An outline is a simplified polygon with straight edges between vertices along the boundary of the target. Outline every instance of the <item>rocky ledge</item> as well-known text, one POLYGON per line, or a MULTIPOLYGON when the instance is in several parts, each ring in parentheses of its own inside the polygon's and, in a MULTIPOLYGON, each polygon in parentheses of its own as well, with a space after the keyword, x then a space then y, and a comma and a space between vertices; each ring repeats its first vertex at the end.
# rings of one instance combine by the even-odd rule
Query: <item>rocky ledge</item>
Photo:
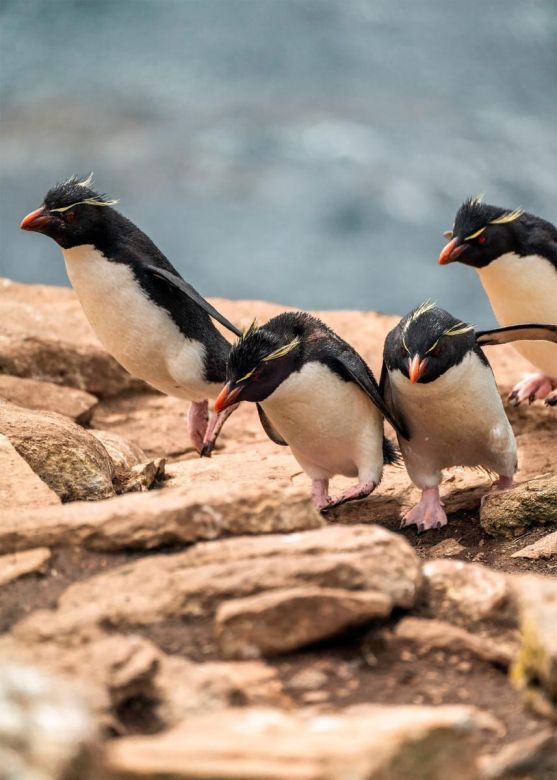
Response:
MULTIPOLYGON (((551 778, 557 774, 557 502, 555 412, 541 405, 507 409, 518 439, 520 463, 516 489, 481 500, 489 484, 485 475, 459 469, 447 475, 443 489, 450 525, 419 537, 413 530, 398 531, 400 514, 417 496, 403 469, 389 468, 377 493, 365 501, 339 508, 323 519, 309 504, 306 479, 286 449, 272 445, 261 429, 254 408, 243 407, 229 419, 214 457, 201 461, 188 445, 185 402, 159 395, 125 373, 95 339, 71 290, 0 281, 0 766, 9 776, 53 780, 214 779, 341 780, 432 778, 551 778)), ((323 312, 321 317, 357 348, 378 372, 383 338, 396 319, 371 312, 323 312)), ((508 346, 487 348, 502 394, 528 365, 508 346)), ((274 316, 281 308, 267 303, 218 301, 216 306, 241 327, 274 316)))

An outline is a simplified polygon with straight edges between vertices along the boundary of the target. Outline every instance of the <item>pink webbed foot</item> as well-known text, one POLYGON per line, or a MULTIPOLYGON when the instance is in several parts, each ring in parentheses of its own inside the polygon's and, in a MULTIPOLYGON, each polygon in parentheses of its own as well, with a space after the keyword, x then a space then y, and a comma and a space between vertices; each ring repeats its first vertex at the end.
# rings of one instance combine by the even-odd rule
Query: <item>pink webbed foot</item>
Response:
POLYGON ((188 416, 188 426, 190 438, 195 449, 200 453, 202 449, 208 422, 208 400, 198 402, 192 402, 189 409, 188 416))
MULTIPOLYGON (((552 391, 556 389, 556 384, 550 377, 540 372, 532 374, 526 375, 513 389, 509 396, 510 404, 517 407, 522 401, 527 400, 531 405, 532 401, 545 399, 553 395, 552 391)), ((545 401, 551 405, 557 403, 557 395, 554 401, 545 401)))
POLYGON ((404 516, 401 523, 401 528, 416 524, 419 533, 427 530, 438 529, 447 524, 447 517, 440 500, 438 488, 429 488, 422 491, 422 496, 420 502, 407 512, 404 516))
POLYGON ((331 499, 328 493, 328 489, 329 481, 326 479, 322 479, 318 480, 312 480, 311 495, 312 504, 318 511, 322 511, 331 504, 331 499))
POLYGON ((335 499, 330 500, 328 504, 320 510, 325 512, 348 502, 364 499, 370 495, 378 484, 373 481, 364 481, 345 491, 335 499))
POLYGON ((210 457, 215 446, 217 439, 224 424, 228 418, 238 407, 239 403, 225 409, 219 413, 211 412, 209 416, 209 420, 200 451, 201 457, 210 457))

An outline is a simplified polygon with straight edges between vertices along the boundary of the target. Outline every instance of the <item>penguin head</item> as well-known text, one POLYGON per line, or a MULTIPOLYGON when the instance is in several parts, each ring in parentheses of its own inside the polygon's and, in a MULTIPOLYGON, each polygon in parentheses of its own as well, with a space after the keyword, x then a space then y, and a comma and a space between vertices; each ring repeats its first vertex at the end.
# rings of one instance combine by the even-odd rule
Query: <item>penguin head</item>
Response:
POLYGON ((412 383, 428 383, 436 380, 450 368, 460 363, 468 352, 475 349, 475 334, 472 326, 457 319, 447 312, 431 303, 427 302, 418 307, 403 318, 397 326, 388 335, 385 343, 384 362, 389 371, 399 370, 412 383))
POLYGON ((91 189, 92 175, 80 182, 76 176, 50 189, 46 195, 42 206, 26 216, 21 222, 20 229, 42 233, 49 236, 63 248, 67 249, 86 244, 95 244, 96 237, 103 231, 114 212, 111 207, 118 201, 108 199, 105 195, 98 193, 91 189))
POLYGON ((514 251, 521 246, 524 226, 523 213, 520 209, 511 211, 495 206, 483 203, 480 196, 466 200, 456 214, 453 230, 444 234, 449 241, 440 253, 438 261, 441 266, 456 261, 481 269, 503 254, 514 251))
POLYGON ((241 401, 261 402, 268 398, 291 373, 298 368, 301 357, 301 340, 299 336, 276 331, 266 326, 258 328, 254 322, 232 348, 229 355, 227 365, 227 383, 215 401, 215 411, 219 412, 241 401))

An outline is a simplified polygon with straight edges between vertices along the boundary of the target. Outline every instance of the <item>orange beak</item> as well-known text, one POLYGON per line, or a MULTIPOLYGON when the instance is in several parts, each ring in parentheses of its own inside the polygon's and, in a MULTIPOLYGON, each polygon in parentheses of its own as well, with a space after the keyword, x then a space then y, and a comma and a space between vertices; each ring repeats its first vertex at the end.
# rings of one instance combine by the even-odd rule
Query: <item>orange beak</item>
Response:
POLYGON ((214 406, 215 412, 219 413, 234 404, 242 388, 235 388, 231 389, 231 383, 227 383, 220 392, 215 402, 214 406))
POLYGON ((466 250, 467 246, 466 244, 459 244, 459 239, 456 237, 449 241, 440 253, 438 262, 441 266, 455 261, 466 250))
POLYGON ((420 379, 424 372, 427 364, 427 357, 421 360, 419 355, 415 354, 413 358, 409 358, 408 362, 409 372, 409 376, 410 382, 414 384, 420 379))
POLYGON ((45 224, 50 218, 44 207, 41 207, 25 216, 20 225, 21 229, 30 231, 37 230, 45 224))

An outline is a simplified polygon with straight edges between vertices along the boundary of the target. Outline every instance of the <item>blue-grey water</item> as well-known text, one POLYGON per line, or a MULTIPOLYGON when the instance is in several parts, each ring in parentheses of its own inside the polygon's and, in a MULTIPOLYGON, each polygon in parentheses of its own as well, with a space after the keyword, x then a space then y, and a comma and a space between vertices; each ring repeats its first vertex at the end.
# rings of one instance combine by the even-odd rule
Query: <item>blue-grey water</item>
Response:
POLYGON ((18 231, 21 216, 39 205, 46 190, 57 180, 94 170, 98 188, 121 200, 119 208, 153 238, 189 281, 205 294, 262 298, 309 308, 368 308, 400 313, 428 297, 478 325, 492 322, 490 310, 474 271, 461 266, 439 268, 435 261, 459 203, 467 195, 485 192, 488 201, 511 207, 521 206, 554 221, 557 216, 557 5, 552 0, 172 0, 0 0, 1 173, 0 273, 25 282, 67 283, 59 249, 47 238, 18 231))

